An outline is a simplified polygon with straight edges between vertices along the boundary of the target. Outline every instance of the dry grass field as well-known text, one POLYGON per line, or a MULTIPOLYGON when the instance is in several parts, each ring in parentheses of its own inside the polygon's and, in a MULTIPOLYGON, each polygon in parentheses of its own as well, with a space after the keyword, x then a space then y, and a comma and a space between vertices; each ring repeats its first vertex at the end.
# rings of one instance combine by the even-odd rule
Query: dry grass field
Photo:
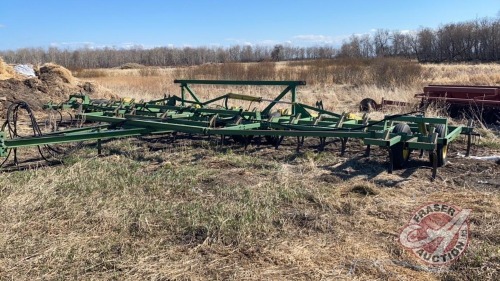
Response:
MULTIPOLYGON (((347 62, 327 61, 295 62, 282 62, 211 64, 181 68, 153 68, 84 70, 74 73, 78 77, 94 81, 107 88, 119 96, 145 100, 159 98, 166 94, 180 94, 179 85, 173 83, 174 79, 211 79, 234 80, 305 80, 307 85, 299 88, 298 101, 308 104, 313 104, 319 100, 323 100, 325 107, 335 111, 356 111, 359 103, 363 98, 371 98, 377 101, 383 99, 418 102, 413 96, 421 91, 423 86, 433 84, 500 85, 500 64, 427 64, 419 65, 415 63, 397 61, 386 63, 369 63, 362 61, 347 62)), ((235 88, 220 87, 192 86, 202 98, 213 98, 235 88)), ((270 98, 274 98, 280 90, 275 88, 248 87, 237 89, 242 93, 270 98)))
MULTIPOLYGON (((386 170, 387 152, 374 148, 370 157, 363 157, 364 147, 358 141, 349 141, 345 156, 340 155, 340 144, 331 139, 323 152, 318 151, 318 139, 308 138, 303 149, 297 153, 294 139, 286 139, 279 149, 253 143, 246 149, 236 143, 220 144, 216 138, 180 136, 175 142, 168 136, 111 140, 103 143, 103 156, 97 157, 95 143, 88 142, 84 148, 67 157, 62 165, 0 172, 0 280, 500 280, 500 164, 493 162, 462 157, 466 143, 460 138, 448 153, 449 163, 438 170, 437 179, 431 182, 427 155, 420 159, 414 151, 409 168, 388 174, 386 170), (470 220, 470 244, 465 255, 457 262, 447 267, 427 267, 400 246, 397 240, 401 228, 408 222, 414 210, 429 202, 445 202, 473 210, 470 220)), ((278 63, 211 65, 175 69, 159 68, 81 70, 73 74, 97 83, 120 96, 146 100, 179 93, 179 86, 172 83, 174 79, 217 79, 306 80, 308 85, 298 89, 299 101, 311 104, 322 99, 326 108, 336 111, 357 111, 358 102, 365 97, 411 101, 424 85, 431 83, 500 85, 500 65, 386 65, 382 62, 370 65, 359 62, 354 65, 323 63, 278 63)), ((203 99, 231 91, 272 98, 280 92, 276 88, 232 87, 194 87, 203 99)), ((478 156, 500 155, 499 131, 480 129, 484 137, 476 142, 472 154, 478 156)), ((398 107, 395 112, 406 111, 398 107)))

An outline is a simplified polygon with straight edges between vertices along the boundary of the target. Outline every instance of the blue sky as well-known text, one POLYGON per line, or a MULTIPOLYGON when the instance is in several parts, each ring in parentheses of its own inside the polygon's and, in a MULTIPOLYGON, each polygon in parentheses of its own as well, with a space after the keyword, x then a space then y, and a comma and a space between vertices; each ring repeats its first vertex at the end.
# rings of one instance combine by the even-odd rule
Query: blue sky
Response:
POLYGON ((140 0, 0 0, 0 50, 16 49, 26 47, 44 47, 75 48, 86 46, 92 48, 112 47, 123 48, 138 45, 148 48, 158 46, 172 46, 176 47, 193 46, 225 46, 250 44, 255 45, 271 45, 282 43, 303 46, 331 44, 336 46, 353 34, 366 34, 378 29, 401 30, 416 30, 420 27, 437 27, 441 24, 470 20, 487 17, 494 18, 500 15, 500 0, 478 0, 474 1, 456 0, 370 0, 346 0, 342 1, 330 0, 266 0, 232 0, 182 0, 140 0))

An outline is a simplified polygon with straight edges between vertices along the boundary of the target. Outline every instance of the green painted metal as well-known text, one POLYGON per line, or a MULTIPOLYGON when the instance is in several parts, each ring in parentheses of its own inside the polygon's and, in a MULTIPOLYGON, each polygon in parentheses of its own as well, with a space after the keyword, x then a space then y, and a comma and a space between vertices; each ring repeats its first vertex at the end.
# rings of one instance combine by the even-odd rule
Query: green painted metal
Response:
POLYGON ((447 125, 448 124, 448 120, 447 118, 433 117, 426 117, 422 115, 414 115, 410 116, 402 116, 392 119, 392 121, 396 121, 419 124, 420 123, 426 123, 435 125, 439 124, 443 124, 447 125))
POLYGON ((402 143, 409 148, 435 151, 438 144, 447 144, 460 136, 473 134, 473 128, 468 126, 448 126, 447 118, 427 117, 420 115, 388 116, 381 120, 362 120, 349 118, 349 114, 332 112, 323 109, 322 101, 315 107, 297 102, 297 86, 305 85, 305 81, 240 81, 218 80, 174 80, 181 85, 181 96, 170 95, 148 102, 122 99, 105 101, 94 100, 84 95, 71 95, 67 102, 58 104, 48 103, 44 108, 52 110, 72 109, 78 112, 76 118, 90 122, 100 122, 105 124, 97 126, 72 129, 29 138, 6 139, 5 132, 0 132, 0 156, 6 156, 9 149, 30 146, 36 146, 69 142, 165 133, 180 133, 205 135, 271 137, 316 137, 323 141, 327 138, 340 138, 345 149, 345 142, 349 139, 361 139, 365 145, 390 148, 402 143), (271 86, 286 86, 274 99, 269 100, 244 94, 228 93, 206 101, 199 98, 189 86, 191 84, 271 86), (263 110, 229 109, 227 103, 229 99, 257 102, 267 102, 263 110), (439 124, 443 124, 448 127, 448 134, 433 141, 433 127, 439 124), (279 114, 271 111, 278 102, 292 106, 290 114, 279 114), (398 123, 405 123, 409 125, 412 134, 392 132, 398 123), (225 101, 225 106, 213 107, 216 101, 225 101), (281 101, 290 92, 292 101, 281 101))
POLYGON ((180 85, 197 84, 222 85, 245 85, 266 86, 301 86, 306 85, 306 81, 266 81, 244 80, 187 80, 177 79, 173 82, 182 84, 180 85))
POLYGON ((380 138, 364 138, 363 140, 365 145, 376 145, 382 147, 390 147, 398 143, 402 140, 402 136, 400 135, 396 135, 388 139, 380 138))
POLYGON ((193 90, 190 89, 188 85, 182 85, 188 92, 190 95, 194 100, 196 104, 201 104, 200 100, 196 94, 195 94, 193 90))
POLYGON ((20 138, 9 140, 5 140, 4 143, 5 147, 9 149, 14 148, 44 145, 48 144, 52 144, 72 142, 79 141, 92 140, 130 136, 136 136, 146 134, 150 131, 145 128, 135 128, 133 129, 125 129, 104 131, 83 133, 79 134, 69 134, 71 135, 64 134, 48 136, 43 136, 28 138, 20 138))
POLYGON ((406 142, 408 143, 408 147, 412 149, 420 149, 432 151, 433 150, 436 148, 436 144, 429 142, 415 142, 411 141, 413 142, 406 142))
MULTIPOLYGON (((269 114, 271 110, 277 103, 279 101, 294 87, 289 86, 284 90, 271 102, 269 104, 262 112, 265 114, 269 114)), ((292 99, 292 103, 296 101, 292 99)))
POLYGON ((1 131, 0 132, 0 157, 4 157, 7 156, 8 147, 5 144, 5 132, 1 131))
POLYGON ((460 134, 463 130, 463 126, 460 126, 456 127, 449 127, 447 128, 453 130, 447 134, 446 138, 448 142, 450 142, 454 140, 460 136, 460 134))

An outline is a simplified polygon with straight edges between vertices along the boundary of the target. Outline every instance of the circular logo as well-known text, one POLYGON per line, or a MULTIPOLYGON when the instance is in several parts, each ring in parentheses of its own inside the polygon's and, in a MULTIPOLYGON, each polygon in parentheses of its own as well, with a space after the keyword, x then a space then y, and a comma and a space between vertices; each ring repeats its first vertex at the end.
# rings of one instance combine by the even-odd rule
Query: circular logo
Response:
POLYGON ((469 230, 468 217, 471 213, 471 209, 461 209, 448 203, 430 203, 416 210, 409 222, 400 232, 399 240, 403 247, 413 252, 419 259, 428 264, 438 266, 447 264, 456 260, 465 252, 469 241, 469 230))

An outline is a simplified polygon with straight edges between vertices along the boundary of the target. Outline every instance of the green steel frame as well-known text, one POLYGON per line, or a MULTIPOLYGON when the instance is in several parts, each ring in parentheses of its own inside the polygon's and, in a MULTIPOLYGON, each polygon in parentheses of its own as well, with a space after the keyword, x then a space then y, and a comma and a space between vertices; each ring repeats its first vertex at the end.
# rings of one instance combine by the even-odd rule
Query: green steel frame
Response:
POLYGON ((324 110, 320 101, 315 107, 297 102, 296 87, 307 84, 303 81, 236 81, 214 80, 176 80, 174 82, 180 84, 181 96, 166 96, 161 99, 149 101, 122 100, 93 100, 85 95, 71 95, 68 101, 59 104, 49 103, 44 108, 51 110, 73 109, 77 112, 76 117, 81 120, 104 123, 103 125, 66 130, 35 137, 7 139, 5 132, 0 132, 0 156, 6 156, 10 149, 51 144, 132 136, 169 133, 182 133, 221 136, 222 142, 228 135, 247 146, 252 137, 266 137, 277 149, 284 137, 297 137, 297 150, 302 145, 304 137, 318 137, 322 148, 326 143, 326 138, 339 138, 342 144, 341 153, 345 152, 348 139, 361 139, 366 146, 366 154, 369 155, 371 146, 378 146, 388 150, 389 158, 388 172, 405 165, 409 151, 414 150, 429 151, 433 171, 432 178, 436 176, 437 167, 443 164, 448 144, 461 135, 466 135, 468 139, 467 154, 469 153, 473 131, 472 122, 465 126, 450 126, 446 118, 426 117, 422 115, 399 115, 387 116, 381 120, 370 120, 366 115, 361 118, 350 118, 349 114, 344 113, 340 114, 324 110), (286 87, 272 100, 242 94, 228 93, 207 101, 201 100, 189 86, 193 84, 222 85, 282 86, 286 87), (268 103, 263 110, 230 109, 226 102, 232 99, 268 103), (278 102, 290 106, 291 114, 280 114, 272 111, 278 102), (282 100, 288 93, 292 93, 290 101, 282 100), (224 106, 214 106, 217 101, 224 101, 224 106), (406 126, 405 131, 397 130, 406 126))

